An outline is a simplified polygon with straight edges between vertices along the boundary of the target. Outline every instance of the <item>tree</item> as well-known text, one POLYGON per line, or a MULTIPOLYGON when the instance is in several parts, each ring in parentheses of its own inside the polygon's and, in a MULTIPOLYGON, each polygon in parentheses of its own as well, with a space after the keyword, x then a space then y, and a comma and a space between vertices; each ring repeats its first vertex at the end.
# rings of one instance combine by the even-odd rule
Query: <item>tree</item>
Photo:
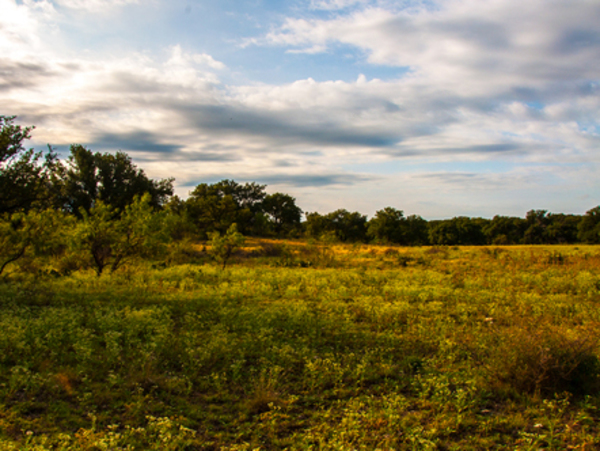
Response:
POLYGON ((69 220, 59 212, 48 210, 38 211, 34 209, 27 212, 4 213, 0 218, 0 275, 12 263, 16 262, 26 256, 28 252, 38 255, 44 254, 54 251, 60 246, 59 233, 63 234, 70 225, 69 220))
POLYGON ((527 212, 525 219, 527 226, 523 236, 523 244, 544 244, 547 240, 546 233, 546 229, 549 223, 549 219, 547 215, 547 210, 531 210, 527 212))
POLYGON ((32 149, 26 150, 23 145, 24 141, 31 138, 31 131, 33 127, 23 127, 14 124, 15 116, 0 116, 0 213, 12 213, 21 210, 27 211, 33 208, 43 209, 49 207, 53 202, 56 180, 55 174, 59 167, 57 156, 50 147, 46 153, 36 152, 32 149))
POLYGON ((548 243, 552 244, 577 243, 578 225, 582 218, 576 215, 554 214, 549 214, 548 217, 549 222, 546 229, 546 238, 548 243))
POLYGON ((295 198, 286 194, 277 193, 266 196, 262 204, 262 209, 269 219, 273 227, 275 234, 279 235, 284 232, 288 233, 299 226, 301 221, 302 211, 295 203, 295 198))
POLYGON ((600 244, 600 205, 586 212, 586 213, 581 219, 578 226, 578 239, 583 242, 591 244, 600 244))
POLYGON ((491 244, 502 245, 517 244, 522 241, 523 235, 527 225, 526 221, 522 218, 502 216, 497 215, 483 227, 483 231, 486 238, 486 243, 491 244))
POLYGON ((380 243, 386 243, 407 244, 406 218, 404 218, 403 211, 391 207, 387 207, 382 210, 377 211, 372 219, 368 223, 368 228, 367 235, 373 240, 380 243))
POLYGON ((321 238, 332 235, 338 240, 342 242, 365 242, 367 239, 367 217, 357 212, 350 212, 344 209, 339 209, 324 216, 317 213, 307 213, 306 217, 307 219, 305 229, 308 236, 315 238, 321 238))
POLYGON ((156 209, 162 207, 173 193, 173 179, 164 179, 157 181, 148 178, 142 169, 138 169, 127 154, 123 152, 118 152, 114 154, 93 152, 80 145, 71 145, 71 154, 68 160, 68 167, 65 172, 64 181, 64 207, 79 217, 82 209, 89 213, 98 200, 111 207, 116 211, 123 212, 128 205, 132 203, 136 196, 149 195, 149 205, 156 209))
POLYGON ((440 245, 478 245, 485 244, 486 240, 483 229, 487 222, 481 218, 456 217, 449 220, 431 221, 429 225, 429 239, 431 244, 440 245))
POLYGON ((249 183, 241 185, 231 180, 223 180, 214 184, 200 183, 191 193, 186 202, 186 208, 189 219, 195 224, 198 234, 205 236, 215 231, 224 234, 232 224, 236 223, 241 232, 248 233, 257 230, 257 219, 261 212, 262 203, 265 198, 264 185, 259 185, 255 183, 249 183))
POLYGON ((406 218, 406 240, 409 245, 415 245, 419 246, 428 244, 428 222, 420 216, 416 215, 411 215, 406 218))
POLYGON ((151 198, 148 193, 141 197, 137 197, 120 215, 110 206, 98 200, 89 213, 82 208, 81 214, 82 218, 79 222, 74 235, 75 247, 88 254, 98 276, 102 274, 106 267, 110 267, 111 272, 115 271, 126 262, 141 256, 147 256, 155 254, 166 238, 162 224, 163 214, 154 210, 151 204, 151 198))
POLYGON ((211 246, 210 252, 216 260, 222 263, 222 269, 225 269, 228 261, 236 249, 243 246, 245 239, 243 235, 238 232, 236 223, 235 223, 230 226, 225 235, 222 236, 217 230, 211 234, 210 246, 211 246))

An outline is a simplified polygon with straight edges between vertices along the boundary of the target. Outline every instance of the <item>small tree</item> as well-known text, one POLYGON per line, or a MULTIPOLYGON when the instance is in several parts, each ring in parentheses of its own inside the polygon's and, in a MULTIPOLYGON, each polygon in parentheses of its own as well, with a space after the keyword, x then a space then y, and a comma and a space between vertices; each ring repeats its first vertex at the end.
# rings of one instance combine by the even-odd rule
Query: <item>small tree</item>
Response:
POLYGON ((225 235, 221 236, 219 232, 213 232, 211 237, 210 244, 211 248, 210 252, 216 260, 222 263, 222 269, 226 269, 225 268, 229 259, 235 250, 243 245, 245 241, 244 237, 237 229, 237 224, 233 223, 227 231, 225 235))
POLYGON ((27 213, 19 212, 10 214, 6 213, 0 217, 0 275, 11 264, 31 253, 38 255, 47 254, 59 247, 62 242, 61 234, 68 228, 70 220, 61 213, 51 210, 38 211, 32 210, 27 213))
POLYGON ((147 195, 135 198, 134 202, 127 206, 119 218, 111 207, 99 201, 95 205, 88 214, 83 208, 81 212, 83 217, 79 224, 75 233, 75 246, 88 253, 99 277, 106 267, 110 266, 111 273, 115 271, 127 261, 144 255, 155 254, 163 243, 165 236, 162 224, 162 214, 155 212, 150 205, 151 197, 147 195))

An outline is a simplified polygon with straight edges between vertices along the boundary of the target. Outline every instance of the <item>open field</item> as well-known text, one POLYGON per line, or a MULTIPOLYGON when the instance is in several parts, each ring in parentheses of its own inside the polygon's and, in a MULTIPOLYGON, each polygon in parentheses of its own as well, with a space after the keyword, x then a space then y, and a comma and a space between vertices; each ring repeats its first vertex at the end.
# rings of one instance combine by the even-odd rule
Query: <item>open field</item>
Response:
POLYGON ((402 248, 355 245, 322 245, 297 242, 250 241, 224 270, 207 259, 200 247, 190 263, 129 267, 110 275, 76 272, 66 277, 36 277, 13 273, 0 284, 0 450, 116 450, 425 449, 459 450, 476 449, 597 449, 600 445, 600 248, 592 246, 431 247, 402 248))

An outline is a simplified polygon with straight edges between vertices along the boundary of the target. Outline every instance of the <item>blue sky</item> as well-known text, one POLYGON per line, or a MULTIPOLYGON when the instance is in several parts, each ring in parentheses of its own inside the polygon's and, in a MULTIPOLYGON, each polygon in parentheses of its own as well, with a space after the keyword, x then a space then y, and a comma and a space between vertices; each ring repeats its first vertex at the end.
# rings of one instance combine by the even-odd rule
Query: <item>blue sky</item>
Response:
POLYGON ((0 0, 0 115, 17 115, 22 125, 36 124, 32 145, 39 149, 49 143, 64 153, 73 142, 99 152, 125 150, 151 177, 176 177, 177 193, 183 197, 198 183, 230 178, 240 182, 253 181, 268 184, 267 191, 291 193, 305 211, 329 212, 340 207, 370 215, 387 205, 430 219, 462 215, 491 217, 495 214, 523 216, 531 209, 580 214, 600 203, 600 27, 599 1, 501 0, 390 1, 386 0, 207 1, 199 0, 0 0))

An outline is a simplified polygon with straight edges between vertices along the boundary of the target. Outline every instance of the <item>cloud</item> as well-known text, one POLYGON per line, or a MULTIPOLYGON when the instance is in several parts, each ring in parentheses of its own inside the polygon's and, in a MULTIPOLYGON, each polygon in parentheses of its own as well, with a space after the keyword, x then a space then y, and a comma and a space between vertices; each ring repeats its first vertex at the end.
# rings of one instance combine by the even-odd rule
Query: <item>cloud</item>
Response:
POLYGON ((63 7, 75 10, 83 10, 91 12, 98 12, 110 10, 110 9, 122 7, 129 4, 137 4, 141 2, 138 0, 54 0, 55 3, 63 7))
POLYGON ((593 2, 580 2, 575 9, 567 3, 532 0, 525 4, 516 0, 492 1, 466 0, 451 0, 440 4, 437 9, 413 9, 397 11, 371 6, 329 19, 287 18, 280 27, 267 34, 261 42, 265 44, 284 46, 296 49, 313 48, 327 49, 337 43, 352 45, 363 50, 371 63, 395 66, 410 66, 419 76, 437 84, 463 92, 472 92, 481 87, 486 93, 491 88, 505 88, 521 81, 541 82, 596 78, 600 65, 597 24, 600 17, 600 4, 593 2))
POLYGON ((42 84, 47 79, 57 74, 44 65, 35 62, 17 61, 5 58, 0 58, 0 91, 7 91, 16 89, 29 88, 42 84))
POLYGON ((149 153, 159 153, 164 156, 179 152, 182 147, 181 145, 164 143, 162 139, 155 134, 145 131, 133 131, 125 133, 105 133, 98 136, 92 141, 87 144, 93 148, 104 149, 116 149, 126 151, 141 151, 149 153))
MULTIPOLYGON (((121 8, 131 1, 23 1, 0 0, 4 12, 0 24, 0 100, 4 114, 17 114, 22 124, 35 125, 35 145, 81 143, 100 151, 124 150, 143 163, 149 175, 159 177, 175 176, 181 186, 193 186, 197 180, 219 180, 221 176, 289 187, 310 209, 336 207, 346 201, 369 210, 375 200, 405 209, 404 201, 419 215, 418 203, 458 209, 482 192, 528 190, 541 198, 551 190, 535 189, 536 183, 556 182, 575 198, 600 195, 593 173, 599 168, 600 114, 600 4, 581 1, 576 7, 560 2, 501 0, 451 0, 439 3, 344 0, 313 0, 304 12, 287 18, 259 37, 250 37, 253 47, 267 46, 283 60, 314 64, 322 57, 338 57, 341 46, 356 48, 347 81, 329 79, 324 70, 317 81, 304 75, 291 83, 271 84, 252 79, 230 50, 224 65, 222 55, 164 39, 158 49, 122 53, 112 48, 107 52, 67 43, 68 18, 79 16, 78 29, 93 28, 94 11, 121 8), (381 65, 406 68, 399 76, 377 79, 372 76, 381 65), (541 169, 522 174, 504 171, 520 165, 541 169), (451 198, 443 192, 449 187, 466 197, 451 198), (483 173, 455 168, 479 164, 483 173), (446 170, 423 170, 428 165, 446 170), (336 195, 322 199, 323 191, 336 195)), ((101 29, 98 36, 110 35, 111 29, 101 29)), ((275 67, 279 61, 264 60, 275 67)), ((483 199, 476 205, 487 208, 483 199)))
POLYGON ((343 9, 357 5, 370 3, 368 0, 310 0, 310 8, 318 10, 338 10, 343 9))
POLYGON ((373 180, 375 177, 371 176, 350 174, 314 174, 310 175, 306 174, 294 175, 295 174, 266 176, 260 176, 259 180, 264 183, 278 185, 301 187, 314 187, 337 186, 350 186, 373 180))
POLYGON ((311 145, 326 146, 343 146, 386 147, 394 144, 399 138, 390 133, 386 134, 355 130, 344 126, 338 121, 324 119, 320 121, 308 119, 297 114, 293 111, 279 112, 275 114, 265 111, 234 106, 212 105, 202 105, 182 103, 169 105, 173 110, 177 112, 195 128, 210 132, 214 134, 235 134, 239 136, 251 136, 262 137, 267 141, 280 145, 293 145, 299 142, 311 145))

